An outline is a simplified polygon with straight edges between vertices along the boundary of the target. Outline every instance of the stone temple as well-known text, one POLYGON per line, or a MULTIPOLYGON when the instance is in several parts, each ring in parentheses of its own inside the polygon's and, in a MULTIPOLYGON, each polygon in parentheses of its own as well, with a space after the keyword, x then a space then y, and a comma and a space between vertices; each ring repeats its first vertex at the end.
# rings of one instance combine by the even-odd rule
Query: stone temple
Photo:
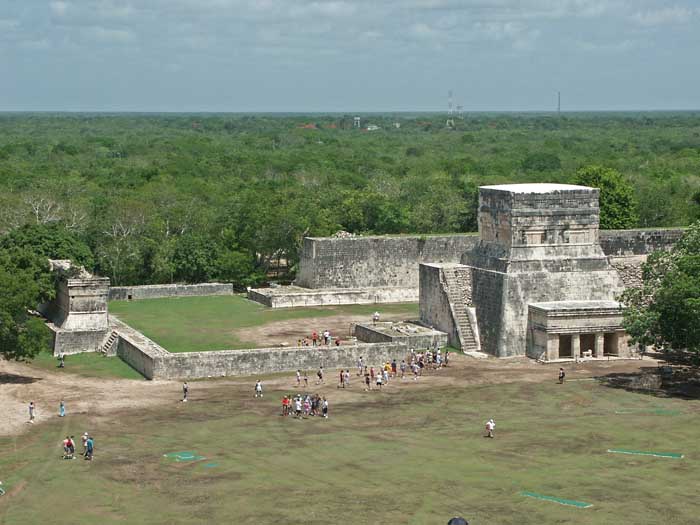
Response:
POLYGON ((464 253, 459 264, 421 264, 419 275, 420 314, 422 323, 447 332, 452 344, 466 351, 478 351, 500 357, 524 355, 543 360, 568 358, 616 356, 628 357, 630 353, 622 326, 622 307, 615 299, 624 287, 620 277, 601 248, 599 237, 599 189, 581 186, 557 184, 513 184, 481 187, 479 201, 479 239, 472 249, 464 253))

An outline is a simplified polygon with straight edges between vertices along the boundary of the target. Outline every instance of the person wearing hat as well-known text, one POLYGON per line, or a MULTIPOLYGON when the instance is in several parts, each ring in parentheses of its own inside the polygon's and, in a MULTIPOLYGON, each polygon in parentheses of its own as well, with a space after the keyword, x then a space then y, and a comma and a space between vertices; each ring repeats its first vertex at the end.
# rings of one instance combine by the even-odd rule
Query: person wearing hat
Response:
POLYGON ((467 520, 461 517, 454 517, 448 521, 447 525, 469 525, 467 520))
POLYGON ((87 442, 89 437, 88 432, 85 432, 81 438, 82 446, 83 448, 82 455, 85 456, 87 452, 87 442))

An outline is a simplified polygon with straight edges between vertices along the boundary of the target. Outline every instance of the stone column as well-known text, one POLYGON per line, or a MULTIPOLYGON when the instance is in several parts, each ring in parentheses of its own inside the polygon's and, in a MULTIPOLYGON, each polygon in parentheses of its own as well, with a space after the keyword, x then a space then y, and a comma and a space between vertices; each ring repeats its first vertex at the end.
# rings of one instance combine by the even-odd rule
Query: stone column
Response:
POLYGON ((580 334, 576 333, 572 335, 572 356, 575 360, 580 358, 580 334))
POLYGON ((595 358, 604 358, 604 347, 605 333, 595 333, 595 358))
POLYGON ((624 330, 617 330, 615 336, 616 334, 616 351, 619 357, 628 357, 628 350, 626 334, 624 330))
POLYGON ((547 348, 546 353, 548 362, 559 359, 559 334, 553 334, 547 333, 547 348))

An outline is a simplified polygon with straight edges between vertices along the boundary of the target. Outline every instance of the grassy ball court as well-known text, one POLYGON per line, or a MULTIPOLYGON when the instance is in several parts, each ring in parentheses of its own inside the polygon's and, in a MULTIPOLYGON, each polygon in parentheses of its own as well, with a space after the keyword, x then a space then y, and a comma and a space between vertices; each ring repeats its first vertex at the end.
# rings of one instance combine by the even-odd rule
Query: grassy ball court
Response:
POLYGON ((350 322, 361 320, 367 322, 374 311, 379 310, 385 319, 401 320, 418 317, 418 304, 354 305, 279 309, 272 309, 248 300, 242 295, 229 296, 182 297, 128 301, 112 301, 109 305, 109 311, 171 352, 179 352, 251 348, 273 345, 283 341, 293 346, 300 337, 310 336, 312 331, 330 326, 332 334, 347 337, 350 322))
POLYGON ((468 363, 460 370, 449 369, 436 382, 392 384, 383 392, 362 393, 356 381, 350 392, 338 392, 333 384, 323 388, 331 403, 330 419, 285 420, 278 415, 280 396, 292 390, 290 377, 267 378, 264 400, 252 399, 252 380, 228 380, 191 383, 191 403, 177 403, 179 385, 173 384, 173 403, 152 409, 106 414, 77 414, 33 426, 23 436, 0 438, 0 471, 8 495, 0 497, 0 524, 46 523, 65 524, 119 523, 354 524, 445 524, 450 517, 461 513, 473 524, 659 524, 697 524, 698 516, 700 402, 635 393, 584 380, 557 385, 553 367, 551 380, 522 382, 514 372, 507 383, 474 385, 479 372, 468 363), (61 460, 60 440, 67 434, 87 430, 96 436, 95 462, 61 460), (613 448, 684 453, 681 459, 607 453, 613 448), (483 439, 483 422, 490 417, 496 418, 496 438, 483 439), (527 493, 586 503, 584 508, 526 496, 527 493))

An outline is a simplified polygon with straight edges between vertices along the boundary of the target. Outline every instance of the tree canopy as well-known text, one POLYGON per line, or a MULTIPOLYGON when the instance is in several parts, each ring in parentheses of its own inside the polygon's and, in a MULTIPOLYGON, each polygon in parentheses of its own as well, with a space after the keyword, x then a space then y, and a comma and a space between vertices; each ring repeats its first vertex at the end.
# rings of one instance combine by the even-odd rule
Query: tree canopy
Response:
POLYGON ((588 166, 579 169, 576 173, 576 184, 600 188, 600 228, 605 229, 628 229, 636 226, 638 220, 633 188, 616 170, 600 166, 588 166))
POLYGON ((627 306, 624 317, 624 326, 634 342, 647 346, 668 350, 686 350, 700 353, 700 221, 692 225, 671 252, 654 252, 643 265, 643 283, 641 287, 627 289, 622 295, 621 300, 627 306))

